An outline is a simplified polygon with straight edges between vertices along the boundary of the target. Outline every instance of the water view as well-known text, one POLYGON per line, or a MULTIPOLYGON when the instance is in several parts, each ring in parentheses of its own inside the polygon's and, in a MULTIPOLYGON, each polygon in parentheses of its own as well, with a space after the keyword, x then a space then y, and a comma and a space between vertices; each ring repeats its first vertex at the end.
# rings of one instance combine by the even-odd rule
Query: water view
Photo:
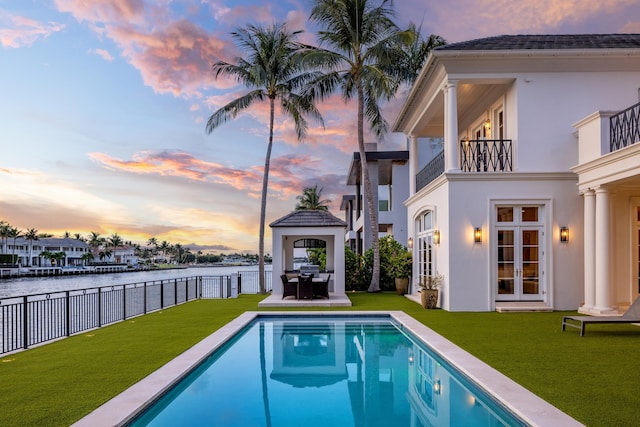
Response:
MULTIPOLYGON (((121 273, 97 274, 89 274, 74 276, 42 277, 25 277, 5 279, 0 280, 0 299, 25 295, 64 291, 106 286, 118 285, 143 282, 195 276, 211 276, 228 275, 242 271, 258 271, 258 266, 229 266, 219 267, 195 267, 121 273)), ((270 272, 271 266, 266 265, 265 269, 270 272)))

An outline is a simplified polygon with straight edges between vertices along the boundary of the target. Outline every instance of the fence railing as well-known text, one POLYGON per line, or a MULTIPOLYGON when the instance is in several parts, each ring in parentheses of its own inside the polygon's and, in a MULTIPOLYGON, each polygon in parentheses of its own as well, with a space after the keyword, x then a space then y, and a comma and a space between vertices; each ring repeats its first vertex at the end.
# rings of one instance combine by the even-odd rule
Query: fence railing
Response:
MULTIPOLYGON (((243 272, 228 276, 198 276, 83 289, 36 294, 10 298, 0 299, 0 354, 12 352, 50 341, 93 329, 196 299, 230 298, 240 292, 240 285, 244 280, 244 293, 251 293, 253 288, 258 289, 258 272, 243 272)), ((269 290, 271 290, 271 272, 266 275, 269 290)))
MULTIPOLYGON (((259 285, 259 271, 238 271, 239 279, 239 286, 238 293, 247 293, 252 294, 259 293, 260 290, 259 285)), ((265 291, 268 292, 272 291, 272 275, 271 271, 265 271, 265 291)))
POLYGON ((610 118, 610 153, 615 151, 636 143, 640 141, 640 103, 639 103, 611 117, 610 118))
POLYGON ((509 172, 513 170, 512 149, 512 140, 465 140, 460 141, 460 167, 463 172, 509 172))
POLYGON ((416 175, 416 191, 419 191, 437 178, 444 173, 444 150, 437 155, 420 171, 416 175))

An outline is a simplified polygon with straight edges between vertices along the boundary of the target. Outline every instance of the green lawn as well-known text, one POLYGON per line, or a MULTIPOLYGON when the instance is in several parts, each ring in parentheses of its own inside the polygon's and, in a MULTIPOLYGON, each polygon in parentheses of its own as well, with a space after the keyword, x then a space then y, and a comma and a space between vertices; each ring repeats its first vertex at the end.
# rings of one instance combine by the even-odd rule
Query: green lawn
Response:
MULTIPOLYGON (((451 313, 441 310, 428 310, 394 293, 349 293, 354 307, 339 307, 334 310, 401 310, 412 316, 546 400, 588 426, 638 426, 637 392, 640 369, 637 352, 640 339, 640 329, 632 325, 591 325, 583 338, 575 328, 561 333, 561 317, 568 313, 451 313)), ((264 297, 256 295, 243 295, 235 300, 199 300, 75 336, 33 349, 0 358, 0 426, 24 426, 69 425, 144 377, 243 312, 259 310, 257 304, 264 297)))

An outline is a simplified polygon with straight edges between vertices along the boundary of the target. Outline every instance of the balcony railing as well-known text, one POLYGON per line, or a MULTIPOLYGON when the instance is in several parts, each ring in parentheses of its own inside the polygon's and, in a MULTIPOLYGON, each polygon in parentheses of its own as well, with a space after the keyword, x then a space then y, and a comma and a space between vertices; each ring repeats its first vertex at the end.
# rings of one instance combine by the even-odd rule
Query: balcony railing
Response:
POLYGON ((512 140, 483 140, 462 140, 460 143, 460 167, 463 172, 499 172, 512 171, 512 140))
MULTIPOLYGON (((464 172, 509 172, 513 170, 512 140, 484 140, 462 140, 460 143, 460 169, 464 172)), ((426 186, 444 173, 444 151, 442 151, 427 164, 416 176, 416 191, 418 191, 426 186)))
POLYGON ((416 176, 416 192, 423 188, 438 177, 444 173, 444 151, 442 151, 431 160, 416 176))
POLYGON ((615 151, 636 143, 640 141, 640 103, 635 105, 615 115, 610 118, 610 153, 615 151))

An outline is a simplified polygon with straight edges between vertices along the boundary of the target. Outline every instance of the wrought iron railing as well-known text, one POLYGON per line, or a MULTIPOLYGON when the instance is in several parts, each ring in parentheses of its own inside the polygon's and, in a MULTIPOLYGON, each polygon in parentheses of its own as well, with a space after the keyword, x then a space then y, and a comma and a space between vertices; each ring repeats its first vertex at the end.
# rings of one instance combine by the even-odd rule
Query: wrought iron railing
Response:
POLYGON ((610 118, 610 153, 615 151, 636 143, 640 141, 640 103, 639 103, 611 117, 610 118))
POLYGON ((481 140, 462 140, 460 143, 460 167, 463 172, 499 172, 512 171, 513 167, 512 148, 512 140, 489 140, 483 139, 481 140))
POLYGON ((436 178, 444 173, 444 151, 442 151, 432 159, 416 176, 416 192, 423 188, 436 179, 436 178))
MULTIPOLYGON (((53 292, 0 299, 0 354, 16 351, 49 341, 61 338, 162 309, 196 299, 225 299, 233 296, 233 276, 237 276, 237 293, 259 293, 259 271, 242 271, 230 276, 196 276, 119 285, 53 292)), ((267 293, 272 290, 272 271, 265 271, 265 285, 267 293)))

